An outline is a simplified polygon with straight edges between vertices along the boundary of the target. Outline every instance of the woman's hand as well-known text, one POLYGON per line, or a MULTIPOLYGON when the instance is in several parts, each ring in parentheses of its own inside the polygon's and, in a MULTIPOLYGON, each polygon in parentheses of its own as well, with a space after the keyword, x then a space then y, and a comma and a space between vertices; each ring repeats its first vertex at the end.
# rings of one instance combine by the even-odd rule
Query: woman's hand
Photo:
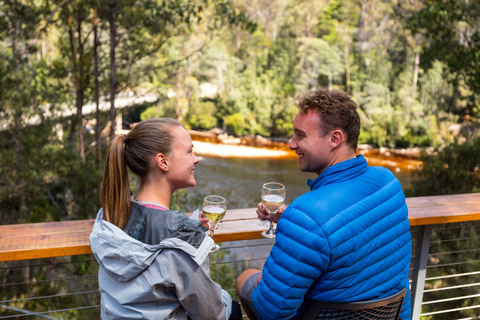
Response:
MULTIPOLYGON (((266 208, 263 204, 264 203, 260 202, 257 207, 256 213, 258 218, 263 221, 267 220, 270 221, 270 215, 266 208)), ((273 221, 274 221, 276 224, 287 207, 284 203, 278 210, 274 217, 273 221)))
POLYGON ((202 213, 199 213, 199 217, 198 221, 204 226, 208 229, 209 228, 208 223, 209 219, 205 217, 204 218, 202 213))
MULTIPOLYGON (((199 214, 198 221, 204 226, 208 229, 210 229, 209 225, 208 224, 209 219, 203 216, 203 211, 201 210, 200 209, 199 214)), ((215 227, 215 229, 218 229, 218 223, 215 227)), ((223 220, 218 221, 221 223, 223 220)))

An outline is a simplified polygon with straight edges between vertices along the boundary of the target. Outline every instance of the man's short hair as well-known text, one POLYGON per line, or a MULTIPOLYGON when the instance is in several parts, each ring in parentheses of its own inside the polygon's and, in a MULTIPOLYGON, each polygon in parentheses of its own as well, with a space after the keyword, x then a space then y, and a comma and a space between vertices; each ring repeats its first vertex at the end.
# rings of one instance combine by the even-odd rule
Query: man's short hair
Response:
POLYGON ((337 90, 331 90, 322 88, 318 88, 299 95, 296 99, 296 104, 302 113, 307 113, 310 109, 318 114, 323 125, 322 136, 336 129, 341 129, 346 136, 347 144, 356 150, 358 142, 358 138, 360 133, 360 118, 357 109, 357 105, 345 92, 337 90))

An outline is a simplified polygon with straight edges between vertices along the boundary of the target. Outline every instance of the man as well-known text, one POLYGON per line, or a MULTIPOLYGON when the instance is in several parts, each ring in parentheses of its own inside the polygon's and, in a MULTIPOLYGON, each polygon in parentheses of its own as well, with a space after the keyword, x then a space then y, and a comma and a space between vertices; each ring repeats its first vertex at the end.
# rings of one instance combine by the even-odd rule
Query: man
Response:
MULTIPOLYGON (((343 92, 318 89, 306 93, 298 98, 297 104, 300 110, 293 123, 294 135, 289 146, 298 156, 300 171, 318 173, 317 179, 308 181, 311 191, 297 198, 285 210, 279 210, 281 217, 278 221, 275 243, 261 273, 253 269, 245 271, 237 280, 237 293, 241 298, 243 307, 250 319, 299 319, 313 301, 347 302, 372 300, 387 297, 407 288, 407 292, 399 319, 410 319, 410 295, 408 278, 412 244, 405 197, 399 182, 389 170, 381 167, 369 167, 362 155, 357 156, 356 151, 360 129, 360 119, 356 109, 357 105, 343 92)), ((269 219, 265 207, 260 203, 256 212, 261 220, 269 219)))

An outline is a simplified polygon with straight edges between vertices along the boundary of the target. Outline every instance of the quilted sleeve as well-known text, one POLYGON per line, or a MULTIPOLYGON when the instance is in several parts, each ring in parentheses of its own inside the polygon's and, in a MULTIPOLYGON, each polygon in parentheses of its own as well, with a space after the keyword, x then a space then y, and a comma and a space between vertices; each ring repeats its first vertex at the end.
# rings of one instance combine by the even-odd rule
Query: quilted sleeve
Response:
POLYGON ((280 219, 277 226, 276 242, 264 266, 262 280, 253 293, 253 302, 260 319, 289 319, 296 315, 298 309, 303 302, 304 296, 312 284, 328 266, 330 254, 330 249, 326 238, 320 226, 305 213, 290 205, 280 219))

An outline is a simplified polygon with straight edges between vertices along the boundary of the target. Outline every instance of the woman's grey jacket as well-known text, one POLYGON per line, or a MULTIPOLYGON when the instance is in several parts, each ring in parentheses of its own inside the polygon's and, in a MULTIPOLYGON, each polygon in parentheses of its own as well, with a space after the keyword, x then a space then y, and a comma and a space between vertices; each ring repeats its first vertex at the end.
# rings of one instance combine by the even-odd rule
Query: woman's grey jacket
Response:
POLYGON ((228 293, 210 278, 209 253, 214 240, 204 234, 205 228, 197 221, 189 219, 184 213, 174 210, 160 210, 147 207, 132 200, 130 217, 124 231, 104 220, 102 208, 99 212, 89 239, 92 251, 100 265, 98 277, 101 296, 101 319, 188 319, 215 319, 224 320, 230 317, 232 300, 228 293))

